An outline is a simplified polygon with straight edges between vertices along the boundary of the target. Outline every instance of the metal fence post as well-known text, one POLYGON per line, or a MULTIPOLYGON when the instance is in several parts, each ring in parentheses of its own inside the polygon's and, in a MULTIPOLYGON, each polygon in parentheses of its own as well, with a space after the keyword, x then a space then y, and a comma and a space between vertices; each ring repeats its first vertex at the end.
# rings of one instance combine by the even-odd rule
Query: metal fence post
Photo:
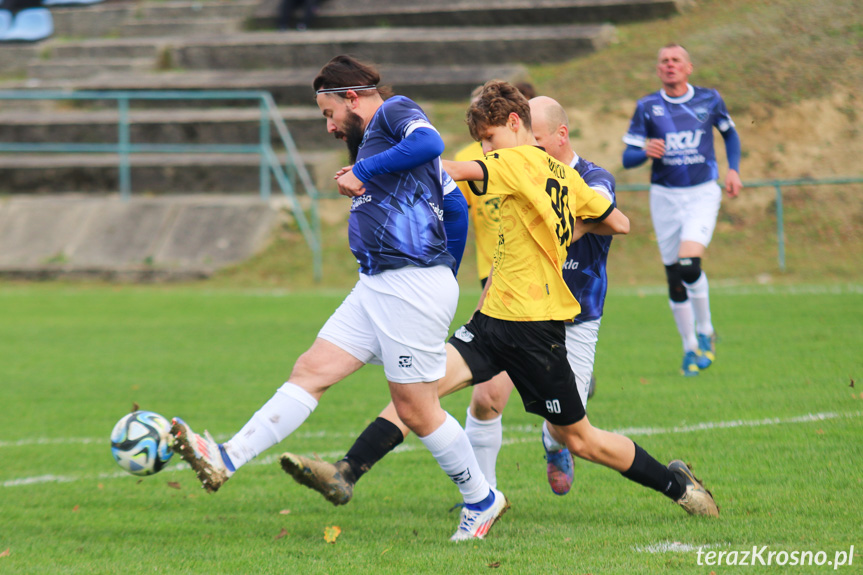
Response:
POLYGON ((268 200, 271 192, 270 169, 267 152, 270 145, 270 128, 267 102, 265 98, 260 97, 260 125, 259 129, 260 147, 260 195, 263 200, 268 200))
POLYGON ((777 237, 778 245, 778 261, 779 267, 782 272, 786 272, 785 251, 784 222, 784 214, 782 198, 782 192, 781 185, 777 182, 775 186, 776 194, 777 237))
POLYGON ((119 96, 118 101, 119 120, 118 123, 118 147, 120 163, 119 168, 119 181, 121 198, 125 201, 129 201, 131 194, 130 142, 129 109, 129 99, 125 96, 119 96))

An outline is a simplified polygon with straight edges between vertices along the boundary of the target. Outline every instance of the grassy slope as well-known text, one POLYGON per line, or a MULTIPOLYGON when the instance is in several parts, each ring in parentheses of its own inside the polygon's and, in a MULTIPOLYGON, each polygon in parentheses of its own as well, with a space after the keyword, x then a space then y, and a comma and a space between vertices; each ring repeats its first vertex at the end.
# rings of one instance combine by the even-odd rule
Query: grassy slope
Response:
MULTIPOLYGON (((589 57, 565 63, 531 67, 530 78, 541 93, 557 98, 568 110, 576 151, 610 169, 621 183, 647 183, 647 166, 625 172, 620 165, 621 142, 636 98, 657 88, 654 67, 656 48, 672 40, 687 45, 697 66, 692 82, 720 89, 737 123, 744 145, 743 174, 745 180, 863 175, 858 165, 863 149, 863 99, 854 91, 863 85, 863 18, 854 0, 752 2, 748 0, 701 0, 677 16, 666 20, 618 26, 618 42, 589 57)), ((724 202, 719 224, 705 265, 715 280, 740 281, 853 281, 860 276, 849 254, 863 251, 863 236, 857 223, 863 215, 863 185, 784 188, 787 273, 782 274, 778 268, 774 188, 748 188, 739 200, 724 202)), ((313 287, 307 249, 289 223, 266 252, 210 281, 215 286, 267 286, 300 289, 313 287)), ((634 224, 631 235, 616 242, 609 261, 614 285, 663 284, 664 278, 652 236, 645 193, 622 192, 619 202, 634 224)), ((354 282, 356 266, 348 250, 345 226, 347 199, 324 202, 324 286, 344 288, 354 282)), ((425 106, 445 136, 449 152, 456 150, 470 140, 463 125, 464 102, 436 103, 425 106)), ((469 246, 461 276, 463 285, 474 286, 473 252, 469 246)), ((720 163, 725 159, 720 143, 720 163)))

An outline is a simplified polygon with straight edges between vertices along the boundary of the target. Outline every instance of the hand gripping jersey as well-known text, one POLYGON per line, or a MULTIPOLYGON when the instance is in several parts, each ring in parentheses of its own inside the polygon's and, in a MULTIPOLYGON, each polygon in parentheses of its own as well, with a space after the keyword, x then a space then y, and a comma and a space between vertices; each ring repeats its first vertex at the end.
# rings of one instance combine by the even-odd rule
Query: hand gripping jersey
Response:
POLYGON ((484 182, 471 184, 474 193, 482 197, 488 188, 501 196, 499 237, 494 259, 494 277, 482 308, 482 314, 502 320, 521 321, 570 320, 579 314, 581 307, 562 278, 562 270, 568 246, 572 241, 572 232, 575 218, 582 218, 586 221, 602 221, 613 209, 611 202, 590 188, 575 170, 556 161, 540 148, 532 145, 496 150, 477 161, 484 170, 484 182))
MULTIPOLYGON (((365 183, 366 193, 353 198, 349 220, 349 244, 363 274, 372 275, 388 269, 396 269, 411 265, 421 267, 445 265, 454 270, 455 262, 446 249, 446 237, 443 225, 443 174, 440 159, 436 158, 407 170, 377 175, 365 183)), ((402 96, 394 96, 383 103, 367 126, 358 152, 357 163, 393 147, 418 128, 433 128, 421 108, 411 100, 402 96)))
MULTIPOLYGON (((580 323, 598 319, 602 316, 608 281, 606 270, 607 258, 613 236, 592 234, 588 233, 570 245, 563 268, 563 278, 581 307, 581 311, 573 322, 580 323)), ((590 187, 595 190, 603 190, 616 206, 615 181, 613 175, 604 169, 576 155, 573 167, 590 187)))
POLYGON ((628 131, 622 140, 627 144, 639 147, 645 147, 647 139, 664 139, 666 149, 665 156, 652 162, 651 182, 666 187, 688 187, 714 180, 719 176, 713 142, 712 128, 716 126, 723 133, 734 125, 723 100, 716 90, 688 85, 687 94, 677 98, 668 97, 662 89, 639 100, 628 131))

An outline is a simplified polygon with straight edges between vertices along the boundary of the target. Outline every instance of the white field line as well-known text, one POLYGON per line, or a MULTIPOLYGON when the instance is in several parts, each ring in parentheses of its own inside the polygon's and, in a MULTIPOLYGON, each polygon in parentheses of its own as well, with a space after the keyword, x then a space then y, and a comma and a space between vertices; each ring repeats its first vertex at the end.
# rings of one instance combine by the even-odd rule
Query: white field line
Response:
POLYGON ((702 549, 707 549, 721 547, 726 547, 731 545, 727 543, 717 544, 695 545, 678 542, 664 542, 643 546, 636 546, 632 547, 633 551, 644 553, 644 552, 653 554, 671 552, 690 552, 702 549))
MULTIPOLYGON (((863 416, 863 411, 841 413, 829 412, 803 415, 787 418, 768 418, 756 420, 738 420, 719 422, 707 422, 671 427, 639 427, 615 429, 614 432, 629 436, 647 436, 667 434, 681 434, 714 430, 806 423, 846 418, 855 418, 863 416)), ((129 477, 123 470, 109 473, 89 474, 77 476, 55 475, 51 474, 7 480, 3 481, 0 486, 5 488, 44 483, 63 483, 81 480, 96 480, 129 477)), ((82 438, 53 439, 42 438, 38 439, 11 441, 0 441, 0 447, 69 444, 87 445, 95 443, 108 444, 105 439, 82 438)), ((524 443, 538 440, 539 426, 504 426, 504 434, 514 434, 523 437, 504 438, 503 445, 524 443)), ((294 437, 331 439, 346 437, 355 438, 357 433, 310 432, 294 434, 294 437)), ((304 453, 305 457, 318 457, 324 460, 332 460, 343 457, 345 451, 304 453)), ((394 450, 398 453, 425 449, 420 443, 403 443, 394 450)), ((255 460, 248 465, 268 465, 276 462, 280 454, 273 454, 255 460)), ((163 472, 173 472, 189 468, 186 463, 179 463, 163 470, 163 472)), ((228 439, 227 436, 216 439, 228 439)))

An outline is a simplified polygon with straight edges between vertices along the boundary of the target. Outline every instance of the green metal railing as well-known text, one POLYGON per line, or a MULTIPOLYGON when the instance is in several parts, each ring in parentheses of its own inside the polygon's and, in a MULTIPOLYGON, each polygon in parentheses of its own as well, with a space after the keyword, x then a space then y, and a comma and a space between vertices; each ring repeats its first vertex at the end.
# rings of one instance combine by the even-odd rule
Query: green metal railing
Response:
POLYGON ((118 113, 117 142, 97 143, 26 143, 0 142, 0 153, 109 153, 118 155, 119 193, 125 202, 132 196, 131 155, 140 153, 163 154, 196 153, 254 154, 260 157, 259 192, 262 200, 269 200, 273 177, 277 186, 288 200, 299 227, 313 254, 315 281, 322 279, 322 252, 320 222, 318 207, 319 193, 299 155, 296 145, 269 92, 258 91, 39 91, 0 91, 0 100, 43 100, 116 101, 118 113), (179 144, 135 143, 131 142, 129 105, 132 100, 153 101, 182 100, 221 101, 247 100, 258 103, 260 114, 258 144, 179 144), (271 144, 271 126, 274 126, 287 155, 287 161, 282 164, 271 144), (310 200, 309 216, 303 210, 297 198, 295 186, 297 177, 310 200))
MULTIPOLYGON (((775 189, 776 197, 777 240, 778 250, 777 258, 779 267, 782 272, 786 272, 785 235, 784 228, 783 187, 792 187, 822 185, 842 185, 863 183, 863 177, 842 177, 840 178, 812 179, 765 180, 744 181, 744 194, 746 188, 771 187, 775 189)), ((649 191, 649 185, 639 184, 622 184, 615 187, 619 191, 649 191)))

